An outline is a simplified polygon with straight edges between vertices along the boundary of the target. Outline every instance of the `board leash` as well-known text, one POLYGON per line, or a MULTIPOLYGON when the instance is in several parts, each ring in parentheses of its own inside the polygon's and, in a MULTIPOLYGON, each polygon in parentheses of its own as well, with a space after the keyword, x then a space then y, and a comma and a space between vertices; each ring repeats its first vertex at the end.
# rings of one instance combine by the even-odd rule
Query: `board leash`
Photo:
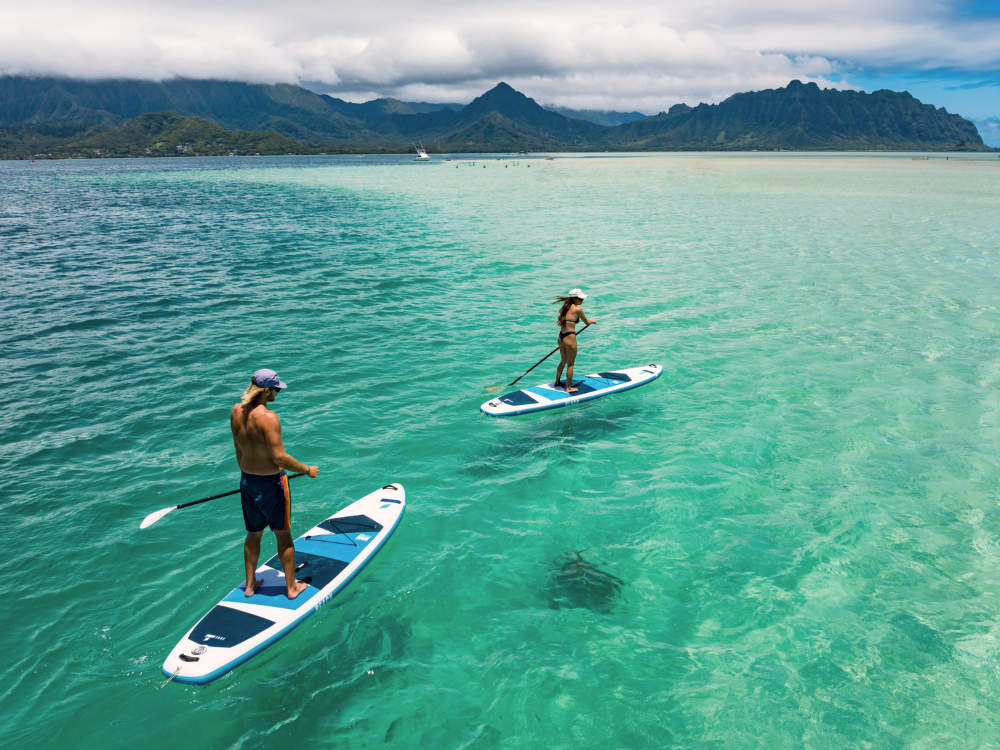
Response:
POLYGON ((168 684, 179 674, 181 667, 179 666, 169 678, 164 682, 160 685, 159 689, 163 689, 168 684))

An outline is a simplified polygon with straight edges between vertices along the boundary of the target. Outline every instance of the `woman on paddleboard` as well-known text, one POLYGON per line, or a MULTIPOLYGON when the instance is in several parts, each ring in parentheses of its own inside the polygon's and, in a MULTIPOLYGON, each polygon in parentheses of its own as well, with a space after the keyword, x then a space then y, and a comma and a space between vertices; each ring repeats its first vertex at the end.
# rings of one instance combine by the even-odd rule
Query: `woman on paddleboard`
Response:
POLYGON ((581 320, 587 325, 594 324, 597 320, 589 320, 585 315, 582 309, 582 305, 587 296, 580 288, 574 288, 565 296, 557 295, 553 303, 562 303, 558 318, 560 332, 558 342, 560 357, 554 384, 558 387, 564 387, 560 379, 565 366, 566 372, 566 379, 565 388, 567 393, 574 393, 578 391, 573 385, 573 371, 577 350, 576 324, 581 320))

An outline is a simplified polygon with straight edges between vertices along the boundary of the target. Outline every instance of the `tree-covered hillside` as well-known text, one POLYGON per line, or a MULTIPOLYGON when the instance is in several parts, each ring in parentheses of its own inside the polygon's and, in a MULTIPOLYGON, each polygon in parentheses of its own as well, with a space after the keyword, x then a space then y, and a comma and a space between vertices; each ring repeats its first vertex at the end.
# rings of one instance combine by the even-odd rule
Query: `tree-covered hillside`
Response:
POLYGON ((882 90, 869 94, 856 91, 822 90, 816 84, 793 81, 785 88, 737 94, 717 105, 675 106, 669 112, 617 127, 607 140, 617 148, 641 150, 653 149, 741 150, 754 149, 818 149, 841 150, 864 149, 926 150, 984 148, 975 125, 961 117, 919 102, 908 93, 882 90))
POLYGON ((270 131, 232 131, 202 118, 166 112, 141 115, 118 126, 95 126, 75 136, 63 137, 42 134, 26 129, 14 131, 0 131, 0 158, 25 158, 30 155, 53 157, 128 157, 161 156, 305 153, 311 151, 302 144, 270 131))

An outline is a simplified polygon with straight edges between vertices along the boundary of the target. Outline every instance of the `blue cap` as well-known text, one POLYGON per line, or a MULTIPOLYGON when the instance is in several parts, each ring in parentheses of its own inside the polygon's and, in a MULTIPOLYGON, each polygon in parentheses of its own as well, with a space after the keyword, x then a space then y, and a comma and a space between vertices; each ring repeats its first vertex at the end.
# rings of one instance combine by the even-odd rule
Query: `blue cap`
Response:
POLYGON ((281 381, 278 375, 274 370, 263 368, 255 372, 252 377, 254 383, 259 387, 283 389, 287 387, 285 383, 281 381))

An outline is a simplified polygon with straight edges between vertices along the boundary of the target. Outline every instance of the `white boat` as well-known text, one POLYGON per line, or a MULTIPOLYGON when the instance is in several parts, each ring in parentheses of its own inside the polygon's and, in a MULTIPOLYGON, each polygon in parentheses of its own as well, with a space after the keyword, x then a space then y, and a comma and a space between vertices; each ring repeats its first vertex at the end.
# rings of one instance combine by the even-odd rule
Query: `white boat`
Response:
POLYGON ((416 156, 415 160, 420 161, 429 161, 430 157, 423 146, 414 144, 414 147, 416 151, 416 156))

